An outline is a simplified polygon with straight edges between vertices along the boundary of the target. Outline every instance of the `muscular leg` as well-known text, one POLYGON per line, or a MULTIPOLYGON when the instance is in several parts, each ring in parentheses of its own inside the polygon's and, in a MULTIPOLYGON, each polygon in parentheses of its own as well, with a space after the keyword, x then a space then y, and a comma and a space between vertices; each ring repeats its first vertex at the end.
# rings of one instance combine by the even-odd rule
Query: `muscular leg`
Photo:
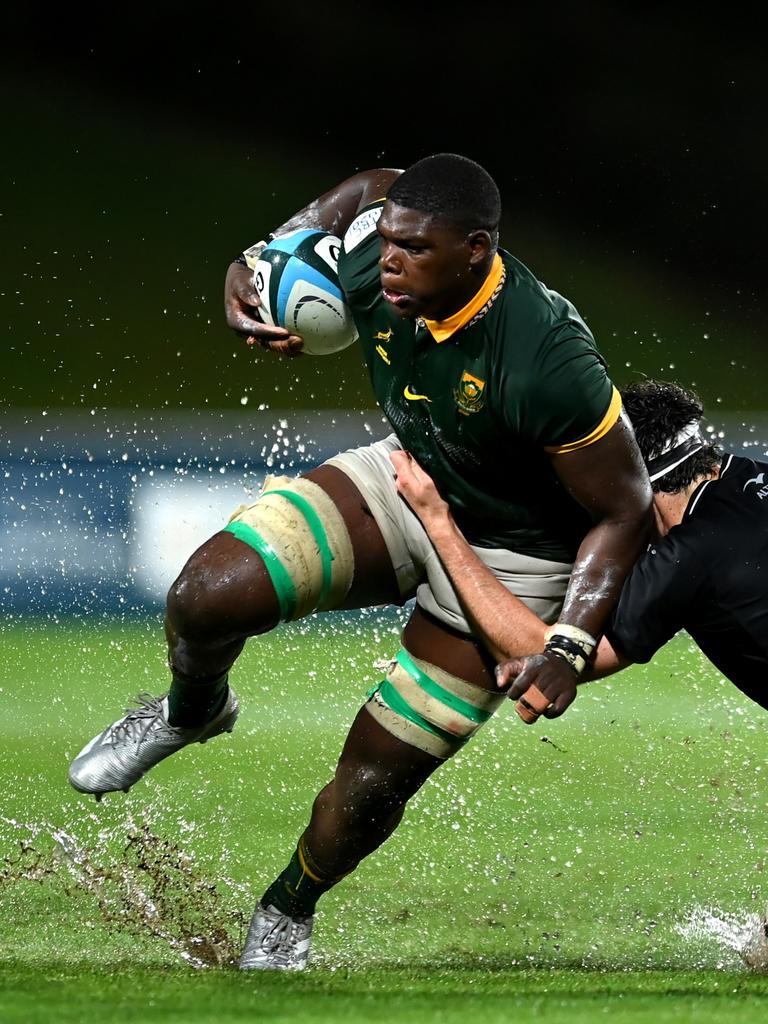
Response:
MULTIPOLYGON (((269 575, 261 558, 254 549, 226 531, 213 536, 194 553, 170 589, 167 602, 166 625, 170 664, 174 675, 170 698, 172 721, 176 724, 192 724, 196 705, 205 716, 212 710, 200 700, 210 685, 222 680, 243 648, 246 638, 268 631, 280 622, 278 600, 269 575)), ((353 608, 386 603, 400 603, 399 591, 389 555, 380 532, 361 494, 346 474, 333 466, 321 466, 305 475, 331 497, 345 520, 352 543, 355 562, 354 580, 342 607, 353 608)))
POLYGON ((193 742, 203 742, 232 728, 238 716, 238 701, 228 685, 228 673, 247 637, 270 630, 282 617, 308 613, 316 600, 325 608, 400 602, 399 590, 387 548, 363 497, 349 478, 336 467, 322 466, 311 472, 301 486, 292 481, 279 500, 301 510, 290 517, 269 508, 276 495, 266 495, 262 506, 242 510, 234 528, 251 543, 245 542, 226 530, 212 538, 193 555, 169 591, 166 624, 172 680, 167 699, 141 696, 138 706, 89 742, 71 762, 67 777, 76 790, 101 798, 103 793, 128 790, 158 763, 193 742), (263 551, 281 593, 276 592, 266 564, 251 544, 263 551), (249 515, 264 526, 264 536, 244 519, 249 515), (293 571, 293 577, 281 560, 281 553, 293 571))
MULTIPOLYGON (((286 870, 267 891, 262 902, 273 903, 287 914, 312 914, 317 898, 384 842, 400 822, 407 802, 443 761, 397 738, 387 731, 363 708, 358 713, 345 742, 334 778, 319 794, 315 800, 309 824, 300 842, 301 855, 296 854, 286 870), (309 864, 309 877, 301 860, 309 864)), ((479 644, 451 630, 424 613, 417 606, 405 630, 402 641, 410 654, 443 668, 469 682, 495 693, 494 662, 479 644)))
MULTIPOLYGON (((315 800, 309 825, 291 862, 263 898, 288 914, 311 914, 317 898, 386 839, 401 820, 406 803, 443 761, 391 735, 362 708, 349 731, 334 777, 315 800)), ((246 639, 275 627, 279 620, 278 600, 268 572, 257 552, 227 532, 215 535, 194 554, 169 592, 166 625, 175 687, 191 684, 195 688, 223 677, 241 651, 246 639)), ((401 601, 395 576, 384 541, 359 491, 343 471, 323 465, 306 475, 331 497, 344 518, 351 537, 355 561, 354 581, 342 607, 353 608, 401 601)), ((402 639, 410 653, 476 685, 495 692, 492 660, 477 643, 437 622, 416 608, 402 639)))

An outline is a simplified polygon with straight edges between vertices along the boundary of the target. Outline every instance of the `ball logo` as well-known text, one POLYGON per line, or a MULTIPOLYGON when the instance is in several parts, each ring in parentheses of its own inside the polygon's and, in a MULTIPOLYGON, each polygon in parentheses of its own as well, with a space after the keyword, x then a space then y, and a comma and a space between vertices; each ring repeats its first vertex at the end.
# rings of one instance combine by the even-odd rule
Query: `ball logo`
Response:
POLYGON ((308 294, 303 296, 296 301, 293 312, 293 319, 296 327, 299 328, 299 317, 303 307, 309 306, 311 312, 314 305, 319 304, 328 309, 339 322, 343 324, 344 318, 343 312, 332 303, 319 295, 308 294))
POLYGON ((281 326, 302 337, 304 343, 303 352, 312 355, 324 355, 344 349, 356 341, 357 331, 338 279, 338 263, 341 247, 340 239, 328 232, 306 229, 277 237, 264 249, 254 274, 254 285, 261 299, 261 313, 265 322, 281 326))

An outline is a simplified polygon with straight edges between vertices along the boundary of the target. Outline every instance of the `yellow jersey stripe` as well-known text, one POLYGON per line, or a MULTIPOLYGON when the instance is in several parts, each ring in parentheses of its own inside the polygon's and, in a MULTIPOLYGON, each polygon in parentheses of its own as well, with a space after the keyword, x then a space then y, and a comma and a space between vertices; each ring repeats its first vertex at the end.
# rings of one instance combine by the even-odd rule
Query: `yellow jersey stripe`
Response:
POLYGON ((440 321, 425 320, 425 325, 436 342, 440 343, 448 339, 455 333, 467 324, 472 318, 488 301, 500 282, 503 271, 501 256, 497 252, 492 262, 491 270, 480 289, 467 305, 447 319, 440 321))
POLYGON ((552 454, 562 454, 572 452, 588 446, 606 435, 618 420, 622 407, 622 400, 619 392, 614 385, 611 400, 607 412, 596 428, 588 435, 576 441, 562 445, 554 446, 545 446, 545 452, 552 454))

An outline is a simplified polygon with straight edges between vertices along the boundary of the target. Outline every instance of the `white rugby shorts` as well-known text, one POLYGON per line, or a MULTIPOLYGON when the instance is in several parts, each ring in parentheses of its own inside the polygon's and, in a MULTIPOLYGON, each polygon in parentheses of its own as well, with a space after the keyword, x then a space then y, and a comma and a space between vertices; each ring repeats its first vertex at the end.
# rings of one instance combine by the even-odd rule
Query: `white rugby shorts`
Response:
MULTIPOLYGON (((334 466, 345 473, 362 493, 381 532, 390 555, 404 602, 415 595, 418 605, 449 626, 467 634, 472 631, 463 613, 456 593, 422 524, 396 489, 394 468, 389 458, 391 452, 401 447, 395 434, 367 446, 348 450, 327 460, 325 464, 334 466)), ((572 568, 571 564, 535 558, 505 549, 492 549, 472 545, 473 549, 501 583, 547 623, 555 623, 561 609, 572 568)))

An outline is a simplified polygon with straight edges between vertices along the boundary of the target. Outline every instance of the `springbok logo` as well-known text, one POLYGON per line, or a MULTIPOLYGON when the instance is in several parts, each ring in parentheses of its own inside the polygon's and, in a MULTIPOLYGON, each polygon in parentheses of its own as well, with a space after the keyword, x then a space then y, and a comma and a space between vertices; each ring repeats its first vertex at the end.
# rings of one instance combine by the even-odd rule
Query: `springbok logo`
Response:
POLYGON ((484 397, 485 381, 474 376, 465 370, 462 375, 458 388, 455 388, 453 393, 460 412, 466 415, 480 411, 484 405, 484 397))

